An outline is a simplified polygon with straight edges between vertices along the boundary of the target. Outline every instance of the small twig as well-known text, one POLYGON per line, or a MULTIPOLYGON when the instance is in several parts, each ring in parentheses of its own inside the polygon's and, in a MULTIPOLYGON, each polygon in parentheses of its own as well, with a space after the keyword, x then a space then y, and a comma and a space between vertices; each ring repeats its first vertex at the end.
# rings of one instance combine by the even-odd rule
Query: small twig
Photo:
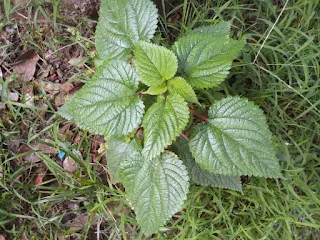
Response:
POLYGON ((189 112, 193 114, 195 116, 199 118, 204 121, 208 121, 208 117, 205 116, 198 113, 194 110, 193 109, 189 109, 189 112))
POLYGON ((24 15, 18 12, 16 12, 18 15, 27 20, 29 20, 27 19, 29 18, 24 15))
POLYGON ((183 133, 181 132, 180 134, 185 140, 189 142, 189 138, 183 133))

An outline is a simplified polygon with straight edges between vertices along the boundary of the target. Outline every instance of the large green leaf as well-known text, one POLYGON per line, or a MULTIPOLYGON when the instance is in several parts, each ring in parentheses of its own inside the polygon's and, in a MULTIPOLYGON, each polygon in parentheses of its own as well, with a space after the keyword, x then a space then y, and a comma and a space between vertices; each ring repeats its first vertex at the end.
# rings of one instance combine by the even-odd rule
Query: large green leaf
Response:
POLYGON ((169 145, 180 133, 186 126, 188 122, 189 116, 188 108, 187 104, 181 96, 177 94, 169 94, 167 98, 164 98, 162 95, 158 96, 157 102, 152 105, 147 111, 143 119, 142 126, 144 129, 144 135, 145 139, 144 144, 144 148, 142 152, 145 157, 151 159, 155 157, 161 153, 167 145, 169 145))
POLYGON ((263 177, 272 177, 276 178, 281 177, 279 168, 279 164, 271 140, 271 134, 266 123, 266 119, 261 109, 248 100, 237 97, 227 97, 214 104, 209 110, 209 121, 201 124, 194 128, 189 144, 192 154, 199 165, 203 168, 213 173, 233 176, 246 175, 251 175, 263 177))
POLYGON ((139 98, 136 93, 138 86, 138 78, 135 72, 128 63, 120 62, 113 62, 109 64, 106 63, 100 67, 91 80, 69 101, 59 110, 60 115, 76 122, 79 127, 84 128, 93 133, 107 136, 118 135, 116 136, 126 135, 138 127, 141 122, 142 117, 144 113, 144 104, 139 98))
POLYGON ((149 86, 158 86, 163 84, 165 80, 171 79, 175 74, 177 70, 177 59, 173 52, 168 49, 164 47, 160 46, 150 43, 139 41, 136 45, 135 53, 136 61, 135 63, 137 67, 137 72, 143 83, 149 86))
POLYGON ((112 184, 113 183, 114 184, 122 181, 120 174, 121 167, 124 162, 127 161, 133 161, 136 159, 140 159, 141 155, 139 146, 135 140, 133 140, 129 143, 122 141, 114 139, 110 139, 108 142, 107 155, 107 160, 108 168, 112 184))
POLYGON ((199 185, 206 186, 211 186, 230 189, 242 192, 242 186, 241 181, 239 176, 226 176, 218 174, 214 174, 207 171, 201 168, 195 161, 191 154, 189 146, 187 141, 180 136, 177 141, 172 145, 172 149, 184 163, 187 168, 190 177, 192 181, 199 185))
POLYGON ((100 15, 96 30, 96 49, 101 59, 118 59, 129 54, 137 41, 142 40, 147 41, 153 37, 157 24, 157 10, 154 4, 149 0, 109 0, 105 1, 101 1, 100 15))
POLYGON ((195 33, 191 34, 188 34, 176 41, 173 47, 173 50, 176 54, 178 58, 178 72, 183 75, 186 80, 192 87, 201 89, 214 87, 222 82, 227 76, 231 67, 232 62, 238 55, 243 46, 244 41, 238 41, 224 37, 211 36, 200 33, 195 33))
POLYGON ((164 225, 167 220, 171 218, 173 214, 180 210, 187 196, 189 184, 189 180, 187 171, 182 163, 174 153, 166 152, 154 159, 146 159, 142 161, 138 159, 127 161, 122 165, 122 170, 121 175, 123 176, 127 197, 136 214, 137 220, 143 232, 147 235, 157 232, 160 227, 164 225))
POLYGON ((183 78, 179 77, 175 77, 175 78, 169 80, 167 86, 168 84, 168 91, 171 93, 176 93, 180 95, 187 101, 193 103, 199 103, 196 95, 193 89, 192 88, 183 78))
POLYGON ((167 91, 167 87, 166 84, 162 84, 164 85, 157 86, 153 86, 149 87, 149 89, 145 92, 144 93, 144 94, 157 95, 165 93, 167 91))
POLYGON ((231 23, 229 22, 222 21, 218 23, 205 26, 202 26, 194 29, 187 32, 187 34, 194 33, 200 33, 204 35, 207 35, 216 36, 228 38, 230 34, 231 23))

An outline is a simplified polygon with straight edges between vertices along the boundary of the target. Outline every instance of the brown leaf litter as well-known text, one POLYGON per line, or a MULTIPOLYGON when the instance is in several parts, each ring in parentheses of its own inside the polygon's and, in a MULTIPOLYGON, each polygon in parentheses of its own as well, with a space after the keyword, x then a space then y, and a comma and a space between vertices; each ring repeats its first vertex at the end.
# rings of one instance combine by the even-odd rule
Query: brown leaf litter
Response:
POLYGON ((27 82, 31 81, 34 77, 34 76, 36 69, 36 65, 39 60, 40 60, 40 57, 37 52, 36 54, 35 51, 32 56, 29 58, 18 64, 13 67, 13 72, 18 74, 20 75, 18 78, 19 80, 27 82))

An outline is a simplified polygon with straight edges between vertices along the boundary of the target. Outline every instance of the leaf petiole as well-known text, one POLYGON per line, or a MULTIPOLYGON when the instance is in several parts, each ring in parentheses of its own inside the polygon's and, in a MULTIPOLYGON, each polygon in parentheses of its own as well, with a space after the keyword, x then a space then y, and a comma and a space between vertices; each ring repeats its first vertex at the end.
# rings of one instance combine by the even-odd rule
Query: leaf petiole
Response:
POLYGON ((208 117, 205 116, 200 114, 194 110, 190 108, 189 107, 189 112, 200 119, 204 121, 208 121, 208 117))

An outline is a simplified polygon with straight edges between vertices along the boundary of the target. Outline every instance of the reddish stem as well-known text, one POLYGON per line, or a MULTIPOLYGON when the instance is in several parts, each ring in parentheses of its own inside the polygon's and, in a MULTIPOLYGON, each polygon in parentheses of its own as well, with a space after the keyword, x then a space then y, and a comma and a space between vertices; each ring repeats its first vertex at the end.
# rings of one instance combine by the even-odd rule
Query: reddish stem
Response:
POLYGON ((183 133, 181 132, 180 134, 185 140, 189 142, 189 138, 183 133))
POLYGON ((208 121, 208 117, 205 116, 200 114, 194 110, 193 109, 189 109, 189 112, 193 114, 195 116, 199 118, 204 121, 208 121))

